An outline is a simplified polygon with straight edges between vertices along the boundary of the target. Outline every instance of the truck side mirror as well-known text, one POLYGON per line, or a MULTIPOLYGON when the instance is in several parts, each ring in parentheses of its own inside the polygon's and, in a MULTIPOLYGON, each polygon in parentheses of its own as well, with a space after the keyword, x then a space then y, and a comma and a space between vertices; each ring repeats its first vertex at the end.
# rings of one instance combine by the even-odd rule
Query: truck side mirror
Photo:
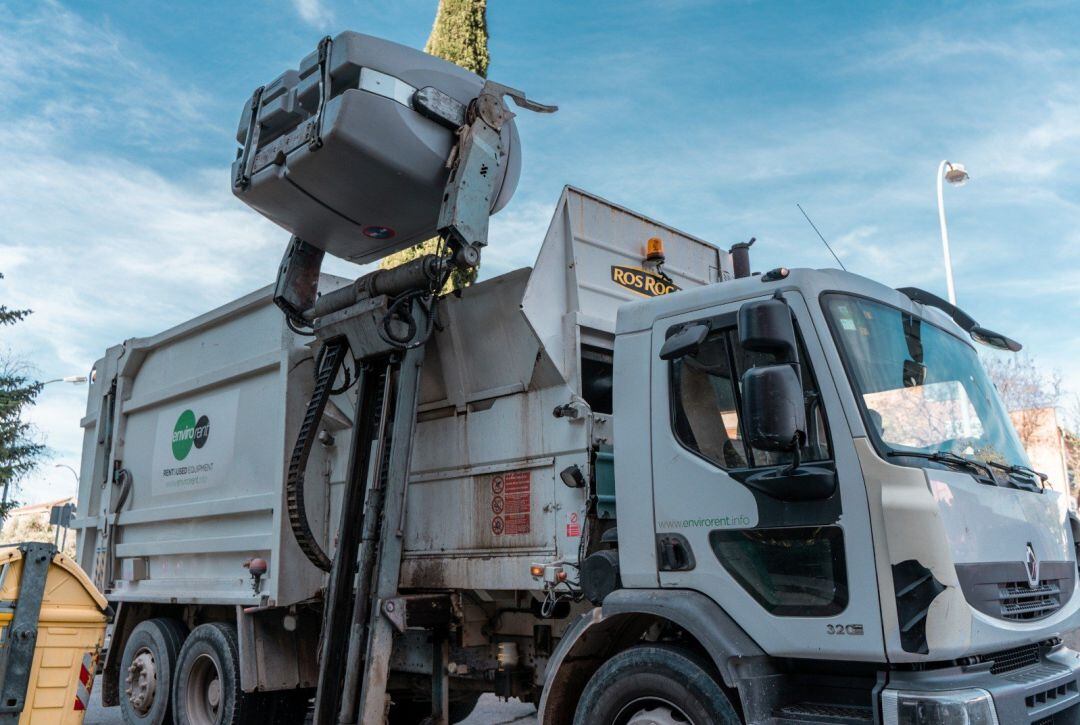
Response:
POLYGON ((805 406, 802 385, 795 367, 785 362, 773 365, 750 368, 742 375, 742 415, 748 440, 753 447, 761 450, 781 452, 797 451, 806 436, 805 406))
POLYGON ((970 329, 969 334, 975 341, 1001 350, 1005 350, 1013 352, 1018 352, 1022 349, 1022 345, 1018 342, 1004 335, 976 325, 970 329))
POLYGON ((694 323, 682 327, 669 336, 665 341, 658 356, 663 360, 674 360, 695 353, 708 335, 710 328, 707 324, 699 323, 694 323))
POLYGON ((744 303, 740 308, 738 314, 738 328, 740 344, 744 350, 774 354, 779 362, 792 363, 797 362, 797 350, 795 333, 790 310, 781 297, 744 303))

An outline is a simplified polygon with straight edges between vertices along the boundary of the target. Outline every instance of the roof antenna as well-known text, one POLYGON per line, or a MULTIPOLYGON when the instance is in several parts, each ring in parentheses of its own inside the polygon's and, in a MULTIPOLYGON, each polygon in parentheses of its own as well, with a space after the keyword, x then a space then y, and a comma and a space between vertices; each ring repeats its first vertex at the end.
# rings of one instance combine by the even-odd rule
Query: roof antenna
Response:
POLYGON ((842 270, 847 271, 846 268, 837 255, 805 211, 798 202, 796 205, 821 240, 840 266, 842 270))

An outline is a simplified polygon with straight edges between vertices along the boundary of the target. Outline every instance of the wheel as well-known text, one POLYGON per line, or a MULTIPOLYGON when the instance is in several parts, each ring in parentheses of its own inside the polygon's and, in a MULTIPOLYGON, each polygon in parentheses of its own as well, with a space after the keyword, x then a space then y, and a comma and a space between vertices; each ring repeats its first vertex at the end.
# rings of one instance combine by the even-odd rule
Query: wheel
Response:
POLYGON ((242 692, 240 687, 239 656, 236 630, 233 625, 215 622, 198 626, 190 633, 180 652, 172 693, 173 710, 177 721, 182 725, 246 725, 263 719, 259 717, 257 697, 242 692))
POLYGON ((662 645, 640 645, 619 653, 603 664, 587 683, 575 711, 574 725, 733 725, 741 722, 730 701, 706 664, 686 650, 662 645))
POLYGON ((122 690, 120 700, 121 712, 125 723, 132 725, 170 725, 173 721, 169 694, 182 644, 188 632, 181 622, 166 618, 156 618, 141 622, 133 630, 126 641, 121 661, 120 674, 122 690))

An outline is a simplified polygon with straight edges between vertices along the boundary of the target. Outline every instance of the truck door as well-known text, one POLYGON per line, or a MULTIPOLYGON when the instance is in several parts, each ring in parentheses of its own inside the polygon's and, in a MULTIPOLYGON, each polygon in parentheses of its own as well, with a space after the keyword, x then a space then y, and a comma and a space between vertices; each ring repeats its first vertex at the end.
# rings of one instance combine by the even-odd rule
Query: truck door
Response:
POLYGON ((752 366, 773 363, 769 355, 741 349, 737 329, 738 302, 661 320, 653 327, 652 422, 653 485, 658 576, 661 587, 693 589, 710 596, 768 652, 774 656, 881 658, 883 647, 867 500, 850 435, 809 309, 797 291, 784 296, 795 318, 808 429, 799 469, 813 474, 817 495, 777 497, 760 484, 762 475, 783 475, 790 467, 791 455, 753 449, 746 441, 740 414, 742 373, 752 366), (706 322, 711 330, 696 353, 670 362, 659 359, 660 347, 672 332, 694 322, 706 322), (827 495, 820 495, 821 482, 836 483, 827 495))

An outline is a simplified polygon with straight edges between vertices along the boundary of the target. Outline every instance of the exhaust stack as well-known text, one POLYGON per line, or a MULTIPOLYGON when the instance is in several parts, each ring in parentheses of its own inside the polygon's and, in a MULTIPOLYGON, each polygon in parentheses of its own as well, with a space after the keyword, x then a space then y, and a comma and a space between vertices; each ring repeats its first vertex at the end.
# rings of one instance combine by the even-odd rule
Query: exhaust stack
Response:
POLYGON ((751 272, 749 250, 756 240, 753 236, 749 241, 736 243, 729 250, 732 259, 734 278, 738 279, 751 276, 751 272))

